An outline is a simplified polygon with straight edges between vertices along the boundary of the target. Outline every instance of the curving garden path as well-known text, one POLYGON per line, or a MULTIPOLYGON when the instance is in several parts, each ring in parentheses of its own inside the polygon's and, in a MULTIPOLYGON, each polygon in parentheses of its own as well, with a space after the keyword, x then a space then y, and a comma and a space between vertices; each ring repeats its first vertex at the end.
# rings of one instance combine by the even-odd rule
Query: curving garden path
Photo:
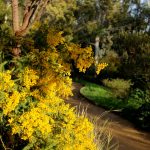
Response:
MULTIPOLYGON (((150 150, 150 133, 143 132, 136 129, 134 127, 131 123, 124 119, 112 113, 108 112, 109 113, 106 113, 104 118, 102 119, 109 119, 107 120, 111 121, 111 129, 114 140, 118 142, 119 144, 119 150, 150 150)), ((80 94, 80 90, 82 86, 83 87, 81 84, 77 83, 73 83, 73 87, 72 88, 74 96, 68 98, 67 103, 69 103, 73 106, 79 106, 84 108, 87 107, 87 112, 88 116, 101 116, 106 110, 91 103, 85 98, 80 94)))

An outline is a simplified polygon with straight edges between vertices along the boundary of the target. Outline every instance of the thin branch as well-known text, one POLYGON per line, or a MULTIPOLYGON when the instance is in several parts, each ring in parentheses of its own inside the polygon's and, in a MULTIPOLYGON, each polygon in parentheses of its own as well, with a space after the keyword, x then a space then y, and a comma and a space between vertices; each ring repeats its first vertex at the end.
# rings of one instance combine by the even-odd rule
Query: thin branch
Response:
POLYGON ((31 19, 32 19, 32 20, 31 24, 32 23, 35 21, 39 20, 43 12, 43 11, 48 3, 49 3, 49 0, 45 0, 42 4, 41 2, 41 6, 38 7, 38 8, 31 19))
POLYGON ((0 135, 0 140, 4 149, 5 150, 11 150, 11 148, 6 148, 6 147, 3 141, 1 136, 0 135))
POLYGON ((34 12, 31 17, 30 19, 30 23, 34 22, 35 20, 35 18, 36 14, 40 12, 39 8, 42 8, 42 5, 43 1, 41 0, 37 1, 40 2, 35 6, 37 6, 35 10, 34 11, 34 12))
POLYGON ((24 17, 25 15, 28 11, 28 7, 31 5, 29 0, 26 0, 24 4, 24 9, 25 7, 24 12, 24 17))

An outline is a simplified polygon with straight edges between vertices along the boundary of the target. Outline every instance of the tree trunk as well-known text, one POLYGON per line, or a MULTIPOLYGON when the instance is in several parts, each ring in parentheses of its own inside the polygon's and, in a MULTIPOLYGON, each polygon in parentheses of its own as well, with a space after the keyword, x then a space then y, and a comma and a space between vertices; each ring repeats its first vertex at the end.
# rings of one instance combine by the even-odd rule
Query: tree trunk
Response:
POLYGON ((13 28, 14 36, 18 30, 19 32, 19 15, 18 4, 18 0, 12 0, 12 16, 13 24, 13 28))
POLYGON ((99 44, 100 40, 99 36, 96 36, 95 41, 95 63, 97 66, 99 59, 99 50, 100 52, 99 44))
MULTIPOLYGON (((12 13, 13 27, 13 32, 15 36, 16 34, 19 30, 19 12, 18 8, 19 10, 18 5, 18 0, 12 0, 12 13)), ((16 46, 16 43, 12 49, 12 52, 14 56, 15 57, 19 57, 19 56, 21 52, 20 48, 18 44, 16 46)))
MULTIPOLYGON (((19 39, 16 37, 23 37, 27 32, 27 28, 28 30, 29 25, 31 25, 31 21, 33 19, 33 22, 36 20, 34 19, 33 18, 35 18, 35 15, 39 17, 43 11, 43 10, 46 6, 49 1, 50 0, 35 0, 31 1, 27 0, 25 2, 25 8, 23 20, 20 22, 19 21, 19 11, 18 0, 11 0, 12 2, 12 13, 13 27, 14 37, 15 35, 16 39, 19 39), (20 24, 18 23, 21 23, 21 27, 20 24)), ((22 45, 19 44, 14 44, 14 46, 12 50, 12 52, 15 57, 19 57, 19 56, 21 52, 20 46, 22 45)), ((18 43, 17 41, 15 42, 18 43)))

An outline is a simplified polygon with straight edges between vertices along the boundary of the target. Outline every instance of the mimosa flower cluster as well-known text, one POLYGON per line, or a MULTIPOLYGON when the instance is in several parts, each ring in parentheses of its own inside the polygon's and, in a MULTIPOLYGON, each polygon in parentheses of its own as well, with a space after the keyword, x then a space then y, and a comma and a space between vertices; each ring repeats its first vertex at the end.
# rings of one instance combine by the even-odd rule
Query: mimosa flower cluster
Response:
POLYGON ((92 149, 90 150, 96 149, 96 145, 94 143, 94 134, 93 132, 94 128, 92 123, 90 123, 88 119, 82 116, 78 117, 75 112, 73 107, 72 109, 68 104, 65 104, 63 100, 59 96, 59 89, 55 92, 58 78, 50 82, 50 79, 54 79, 51 75, 49 80, 46 88, 45 80, 39 78, 36 71, 30 68, 25 68, 23 72, 18 75, 23 78, 16 81, 18 82, 13 81, 11 76, 11 72, 7 71, 0 74, 0 78, 3 83, 3 85, 1 81, 0 87, 4 86, 6 88, 1 89, 1 93, 3 94, 3 98, 0 99, 1 100, 0 107, 3 111, 3 115, 8 117, 8 124, 12 129, 12 134, 17 134, 24 140, 29 140, 29 143, 33 143, 33 149, 44 147, 41 142, 45 143, 44 146, 58 149, 65 149, 63 150, 70 149, 92 149))
POLYGON ((50 30, 47 37, 48 49, 39 49, 41 50, 32 49, 29 54, 30 60, 30 65, 28 65, 22 70, 14 74, 14 72, 9 70, 0 72, 0 108, 2 111, 2 118, 7 118, 7 124, 11 129, 13 135, 18 135, 19 138, 27 142, 26 148, 30 146, 30 149, 45 149, 68 150, 96 150, 97 146, 94 142, 95 138, 94 133, 94 127, 92 123, 88 119, 83 116, 78 116, 75 111, 70 105, 66 104, 62 98, 72 95, 71 87, 72 81, 70 77, 71 73, 71 65, 70 61, 72 58, 75 62, 77 67, 81 71, 85 72, 86 68, 90 67, 93 62, 92 51, 91 47, 86 48, 82 48, 78 45, 72 44, 67 44, 62 36, 62 32, 57 33, 53 30, 50 30), (58 35, 56 39, 54 35, 58 35), (60 50, 59 45, 61 48, 60 50))
POLYGON ((108 64, 106 63, 99 63, 96 67, 96 72, 98 75, 101 71, 102 70, 108 66, 108 64))

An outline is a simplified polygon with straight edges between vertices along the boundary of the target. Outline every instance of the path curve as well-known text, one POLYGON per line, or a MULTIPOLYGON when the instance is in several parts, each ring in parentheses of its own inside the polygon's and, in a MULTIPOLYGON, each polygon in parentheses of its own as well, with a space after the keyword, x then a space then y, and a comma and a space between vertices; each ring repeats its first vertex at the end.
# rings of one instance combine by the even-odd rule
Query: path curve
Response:
MULTIPOLYGON (((134 128, 133 124, 126 120, 112 113, 108 113, 105 115, 105 119, 109 119, 107 120, 111 121, 111 128, 112 134, 115 140, 118 141, 119 145, 119 150, 150 150, 150 133, 143 132, 138 130, 134 128)), ((81 84, 77 83, 73 83, 73 87, 72 88, 74 96, 68 98, 67 103, 69 103, 73 106, 76 106, 85 107, 83 108, 87 107, 87 114, 90 116, 102 116, 100 115, 106 111, 106 110, 91 103, 85 98, 80 94, 80 90, 83 86, 81 84)))

